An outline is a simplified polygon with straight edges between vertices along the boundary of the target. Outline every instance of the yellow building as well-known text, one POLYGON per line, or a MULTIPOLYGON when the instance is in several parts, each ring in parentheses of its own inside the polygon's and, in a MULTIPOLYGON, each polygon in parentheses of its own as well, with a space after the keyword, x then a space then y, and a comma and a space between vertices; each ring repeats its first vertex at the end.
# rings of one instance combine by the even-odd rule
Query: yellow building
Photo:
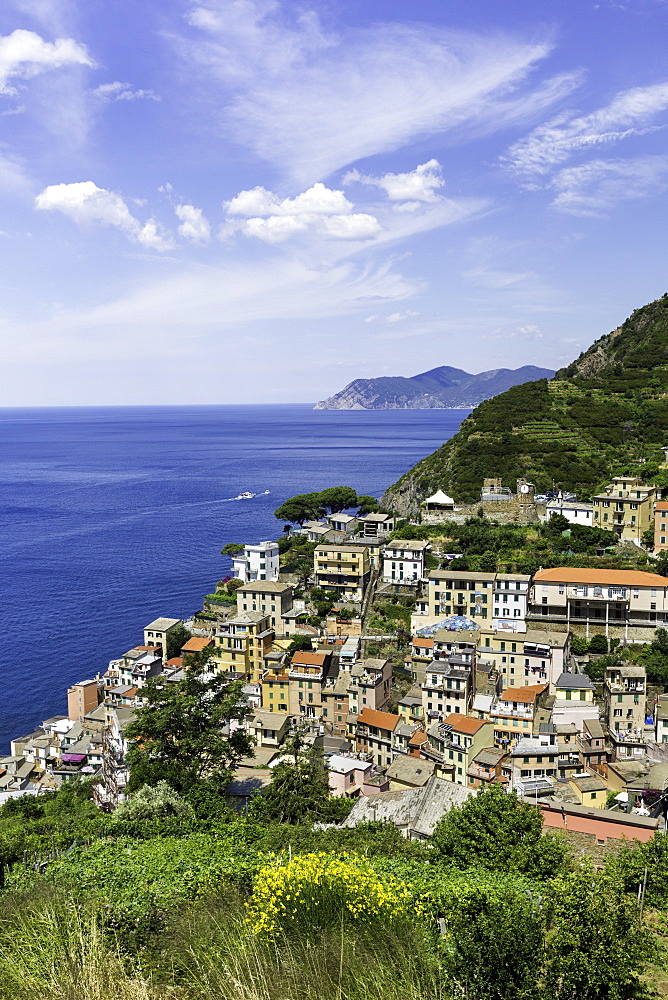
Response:
POLYGON ((259 612, 244 612, 225 622, 219 627, 216 642, 215 651, 211 661, 217 671, 245 678, 254 683, 259 683, 265 666, 264 657, 271 652, 275 633, 270 624, 270 615, 259 612))
POLYGON ((282 664, 277 664, 265 672, 261 680, 261 702, 262 710, 279 714, 288 714, 290 710, 289 694, 290 680, 286 667, 282 664))
POLYGON ((369 552, 366 546, 346 545, 336 545, 324 543, 317 546, 314 552, 314 566, 315 586, 328 590, 336 590, 343 596, 354 601, 361 601, 370 575, 370 565, 369 552))
POLYGON ((596 777, 586 774, 573 775, 569 780, 568 784, 572 791, 576 794, 581 805, 597 809, 604 809, 606 805, 608 790, 608 786, 600 777, 596 777))
POLYGON ((644 485, 635 477, 618 476, 613 478, 612 483, 606 487, 605 491, 593 497, 593 526, 614 531, 621 539, 639 543, 644 532, 655 528, 654 511, 656 488, 650 485, 644 485))

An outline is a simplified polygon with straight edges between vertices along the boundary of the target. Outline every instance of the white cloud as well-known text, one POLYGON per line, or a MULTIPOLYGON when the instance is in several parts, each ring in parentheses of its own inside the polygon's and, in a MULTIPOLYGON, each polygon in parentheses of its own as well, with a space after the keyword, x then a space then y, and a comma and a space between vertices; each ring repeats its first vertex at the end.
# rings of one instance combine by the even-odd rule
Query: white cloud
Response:
POLYGON ((141 89, 133 89, 132 84, 115 81, 114 82, 103 84, 94 89, 90 92, 92 96, 105 102, 112 103, 122 101, 132 101, 146 99, 160 102, 161 98, 153 90, 141 89))
POLYGON ((296 216, 304 214, 340 215, 352 211, 353 206, 341 191, 327 188, 323 183, 318 182, 309 189, 294 198, 279 199, 276 195, 260 186, 250 190, 240 192, 237 196, 223 205, 229 215, 238 215, 250 217, 261 216, 296 216))
POLYGON ((620 202, 648 197, 664 191, 668 186, 668 157, 656 155, 626 160, 594 160, 581 166, 561 169, 556 175, 550 185, 557 193, 552 205, 559 210, 577 216, 598 216, 613 208, 620 202))
POLYGON ((514 144, 503 158, 503 162, 516 174, 530 177, 537 177, 547 174, 578 151, 620 141, 630 137, 645 134, 663 126, 656 126, 649 124, 657 115, 668 110, 668 82, 645 87, 637 87, 621 92, 607 105, 587 115, 579 116, 564 114, 537 128, 528 136, 514 144))
POLYGON ((405 310, 406 311, 392 313, 386 316, 372 315, 365 318, 365 323, 370 324, 380 324, 390 326, 420 317, 421 313, 417 311, 405 310))
POLYGON ((13 79, 26 79, 36 76, 49 70, 74 65, 91 67, 95 64, 84 46, 70 38, 59 38, 52 42, 48 42, 35 32, 22 29, 17 29, 9 35, 0 37, 0 93, 12 94, 17 92, 8 82, 13 79))
POLYGON ((295 236, 306 234, 321 238, 337 240, 367 240, 376 236, 382 227, 373 215, 353 212, 354 206, 341 191, 328 188, 319 181, 306 191, 293 198, 281 198, 261 186, 241 192, 223 205, 229 220, 223 227, 221 235, 225 236, 237 231, 270 243, 279 243, 295 236))
POLYGON ((397 149, 421 136, 478 122, 486 132, 500 127, 489 106, 501 101, 500 121, 525 120, 550 104, 574 84, 564 76, 554 86, 541 88, 540 99, 520 88, 536 63, 547 55, 552 45, 544 40, 525 42, 506 35, 481 35, 418 25, 388 24, 350 30, 339 35, 322 31, 314 15, 291 10, 289 5, 245 1, 211 0, 192 11, 189 20, 198 35, 177 40, 181 55, 207 83, 206 122, 214 111, 227 135, 231 127, 237 139, 264 159, 285 169, 300 183, 310 182, 361 158, 397 149))
POLYGON ((401 208, 405 210, 414 210, 418 202, 433 202, 438 200, 439 196, 435 191, 444 185, 441 172, 441 165, 436 159, 432 159, 427 162, 418 166, 412 171, 398 174, 390 173, 377 177, 362 174, 355 170, 348 172, 343 179, 344 184, 355 182, 375 186, 384 190, 391 201, 409 202, 401 208))
POLYGON ((207 244, 210 240, 211 231, 209 222, 204 216, 202 210, 192 205, 186 204, 176 205, 174 210, 181 223, 178 228, 178 233, 185 239, 197 245, 207 244))
POLYGON ((35 207, 40 210, 58 210, 81 226, 96 224, 117 228, 132 240, 152 249, 159 250, 169 249, 172 245, 171 240, 161 232, 156 221, 150 220, 143 225, 131 213, 122 197, 114 192, 100 188, 92 181, 65 183, 48 186, 36 198, 35 207))

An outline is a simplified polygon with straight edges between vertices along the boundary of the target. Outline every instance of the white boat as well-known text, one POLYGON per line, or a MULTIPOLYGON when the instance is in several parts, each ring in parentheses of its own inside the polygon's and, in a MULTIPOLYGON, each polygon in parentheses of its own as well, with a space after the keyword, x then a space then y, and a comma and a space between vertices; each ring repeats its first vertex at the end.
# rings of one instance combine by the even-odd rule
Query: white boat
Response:
POLYGON ((252 498, 256 496, 256 494, 251 492, 241 492, 235 499, 239 500, 240 499, 248 499, 252 498))

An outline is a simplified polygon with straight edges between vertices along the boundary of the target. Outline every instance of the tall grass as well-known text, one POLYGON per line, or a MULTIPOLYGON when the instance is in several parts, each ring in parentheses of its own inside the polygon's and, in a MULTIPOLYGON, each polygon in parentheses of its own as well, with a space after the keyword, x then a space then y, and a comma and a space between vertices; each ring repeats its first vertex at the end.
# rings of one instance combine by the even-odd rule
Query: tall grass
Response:
POLYGON ((349 927, 332 928, 307 938, 299 936, 263 941, 251 932, 245 909, 239 900, 213 899, 178 916, 148 950, 135 959, 121 955, 112 936, 104 928, 100 913, 76 903, 69 897, 49 888, 0 896, 0 1000, 426 1000, 446 1000, 449 991, 441 978, 433 944, 417 925, 349 927))
POLYGON ((147 982, 128 974, 118 953, 104 936, 98 918, 92 910, 85 911, 65 897, 48 890, 44 891, 2 896, 0 916, 0 1000, 158 1000, 165 1000, 172 995, 163 989, 158 993, 152 990, 147 982))
POLYGON ((174 927, 167 952, 171 957, 171 966, 164 980, 179 987, 187 1000, 417 1000, 445 998, 446 992, 432 944, 418 928, 405 923, 399 928, 379 924, 352 929, 342 923, 339 929, 332 927, 313 937, 288 937, 265 942, 251 933, 242 910, 224 902, 210 901, 205 908, 188 914, 174 927))

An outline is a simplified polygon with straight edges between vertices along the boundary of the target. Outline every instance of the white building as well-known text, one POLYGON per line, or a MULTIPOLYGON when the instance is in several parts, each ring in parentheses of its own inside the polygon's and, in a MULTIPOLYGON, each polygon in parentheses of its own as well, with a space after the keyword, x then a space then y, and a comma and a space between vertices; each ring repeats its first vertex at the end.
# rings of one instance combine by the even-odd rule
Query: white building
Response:
POLYGON ((546 514, 544 520, 549 521, 552 516, 559 514, 566 518, 571 523, 591 527, 593 524, 593 504, 575 500, 565 500, 561 495, 549 501, 546 505, 546 514))
POLYGON ((267 540, 254 545, 246 544, 243 552, 233 558, 233 576, 247 583, 259 580, 277 581, 279 576, 279 551, 277 542, 267 540))
POLYGON ((530 575, 497 573, 494 578, 493 591, 493 619, 500 619, 502 623, 510 619, 516 622, 522 623, 522 631, 524 627, 524 622, 527 612, 529 589, 531 579, 530 575))
POLYGON ((425 554, 430 548, 430 543, 425 540, 403 540, 397 539, 387 544, 383 552, 383 581, 389 583, 399 583, 411 585, 416 585, 425 577, 425 554))

